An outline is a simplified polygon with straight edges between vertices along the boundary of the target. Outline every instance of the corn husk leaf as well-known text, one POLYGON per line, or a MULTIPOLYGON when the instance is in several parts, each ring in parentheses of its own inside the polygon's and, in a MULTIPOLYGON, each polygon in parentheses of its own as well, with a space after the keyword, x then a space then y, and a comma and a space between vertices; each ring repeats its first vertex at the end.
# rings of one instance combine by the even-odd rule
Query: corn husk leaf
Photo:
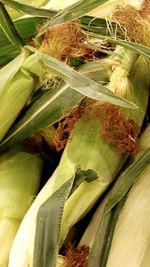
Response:
POLYGON ((49 198, 41 206, 38 212, 37 217, 37 222, 35 239, 34 258, 33 263, 33 267, 38 267, 55 266, 56 264, 56 260, 58 255, 59 247, 55 245, 58 244, 59 238, 60 229, 61 221, 61 217, 63 212, 64 204, 70 193, 73 184, 74 176, 72 178, 65 183, 49 198), (49 231, 49 229, 54 229, 55 227, 55 231, 49 231))
POLYGON ((0 24, 7 37, 10 41, 10 42, 16 46, 16 47, 21 49, 23 47, 24 43, 24 41, 15 27, 15 26, 10 17, 7 11, 2 3, 0 1, 0 18, 1 16, 0 24))
POLYGON ((133 50, 134 51, 148 58, 149 60, 150 56, 150 48, 146 46, 136 43, 130 41, 122 40, 118 38, 116 39, 112 37, 113 38, 99 34, 91 33, 89 33, 88 32, 89 36, 100 39, 107 41, 111 43, 119 45, 127 49, 133 50))
POLYGON ((54 16, 55 12, 47 9, 34 7, 30 5, 25 4, 27 3, 22 3, 17 1, 11 0, 2 0, 3 4, 4 4, 18 11, 20 11, 26 14, 33 15, 33 16, 49 18, 53 16, 54 16))
POLYGON ((44 54, 42 54, 42 58, 44 62, 44 63, 49 69, 51 71, 58 75, 66 82, 70 85, 70 87, 74 89, 85 96, 86 96, 93 99, 112 103, 113 104, 129 108, 137 109, 138 108, 135 104, 124 99, 116 95, 104 86, 97 83, 93 81, 87 77, 75 71, 65 64, 51 57, 44 54))
MULTIPOLYGON (((17 2, 22 3, 20 4, 30 5, 31 7, 32 9, 32 7, 39 8, 45 6, 48 2, 50 0, 38 0, 34 1, 26 0, 19 0, 19 1, 17 0, 17 2)), ((20 11, 18 11, 8 6, 7 9, 9 14, 13 20, 21 18, 24 16, 24 15, 25 14, 20 11)))
MULTIPOLYGON (((32 17, 27 17, 29 18, 20 19, 16 21, 14 21, 15 28, 19 31, 26 44, 27 44, 30 42, 30 38, 36 34, 37 33, 37 29, 36 26, 41 23, 43 23, 43 19, 42 18, 32 17)), ((9 41, 2 29, 0 27, 0 41, 1 39, 0 46, 0 67, 7 64, 10 61, 20 54, 20 48, 18 48, 13 44, 9 41)))
POLYGON ((107 203, 105 210, 106 213, 110 211, 122 198, 128 191, 135 182, 139 175, 145 168, 150 162, 150 148, 147 148, 138 159, 133 162, 133 164, 127 168, 128 169, 124 171, 117 181, 110 194, 110 197, 108 202, 107 203))
POLYGON ((122 37, 122 33, 118 26, 116 22, 102 18, 98 18, 91 16, 90 16, 87 15, 80 18, 79 19, 80 23, 81 21, 81 25, 82 29, 86 30, 86 31, 95 33, 103 35, 109 37, 115 36, 115 38, 120 38, 122 37))

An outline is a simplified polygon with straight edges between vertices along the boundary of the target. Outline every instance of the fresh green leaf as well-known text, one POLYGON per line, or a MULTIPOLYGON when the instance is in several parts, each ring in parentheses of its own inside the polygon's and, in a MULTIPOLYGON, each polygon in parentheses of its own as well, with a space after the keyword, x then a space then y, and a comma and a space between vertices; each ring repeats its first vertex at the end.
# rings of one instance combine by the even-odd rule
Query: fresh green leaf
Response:
POLYGON ((7 37, 10 41, 13 44, 18 48, 21 50, 22 46, 23 48, 24 42, 24 41, 19 34, 7 11, 2 3, 0 1, 0 24, 7 37))
MULTIPOLYGON (((34 1, 28 0, 16 0, 17 2, 27 5, 33 6, 37 8, 43 7, 44 6, 50 1, 48 0, 38 0, 34 1)), ((19 19, 25 15, 20 11, 18 11, 8 6, 9 7, 6 7, 9 14, 13 20, 19 19)))
POLYGON ((63 63, 52 57, 43 53, 42 52, 42 57, 44 64, 48 67, 49 71, 57 75, 63 79, 72 88, 83 95, 93 99, 112 103, 113 104, 125 107, 127 108, 136 109, 138 108, 134 103, 130 102, 123 98, 116 95, 111 91, 109 89, 102 85, 97 83, 89 78, 69 67, 67 64, 63 63))
POLYGON ((121 38, 123 36, 122 33, 121 29, 118 27, 117 23, 113 22, 114 21, 107 20, 103 18, 98 18, 90 16, 84 16, 80 18, 79 19, 79 20, 81 23, 82 30, 83 29, 89 32, 91 32, 96 34, 100 34, 105 36, 109 36, 112 37, 113 35, 118 38, 121 38))
POLYGON ((135 182, 140 173, 143 171, 150 162, 150 148, 147 149, 147 150, 143 152, 141 156, 136 160, 120 175, 118 180, 117 181, 110 194, 110 196, 106 206, 105 213, 109 212, 124 196, 135 182))
POLYGON ((101 266, 105 267, 105 263, 106 263, 109 252, 112 239, 115 226, 120 213, 125 202, 126 198, 123 198, 121 202, 108 213, 103 215, 102 219, 100 222, 96 235, 94 239, 94 242, 89 255, 88 260, 88 266, 90 267, 101 266))
POLYGON ((79 167, 76 171, 74 182, 72 188, 71 193, 72 195, 73 191, 75 191, 78 186, 84 181, 88 182, 89 183, 97 179, 98 179, 98 177, 97 173, 93 170, 91 169, 83 170, 79 167))
MULTIPOLYGON (((32 38, 37 32, 37 25, 41 25, 39 24, 43 23, 43 18, 31 17, 27 17, 29 18, 25 18, 14 21, 15 28, 16 28, 19 33, 20 33, 26 44, 29 44, 32 39, 32 38)), ((17 48, 14 44, 11 43, 1 28, 0 26, 0 66, 6 65, 6 64, 20 54, 20 47, 17 48)))
POLYGON ((115 228, 116 224, 116 223, 124 205, 126 200, 126 196, 124 196, 118 204, 111 210, 108 224, 107 225, 107 229, 105 233, 105 241, 104 246, 102 252, 102 256, 100 260, 99 265, 101 267, 106 267, 107 260, 109 253, 112 241, 115 228))
POLYGON ((148 57, 146 58, 150 58, 150 48, 146 46, 139 44, 129 41, 118 39, 117 39, 114 37, 109 37, 104 35, 92 33, 89 32, 88 35, 92 37, 102 39, 111 43, 119 45, 124 47, 128 49, 130 49, 142 55, 148 57))
POLYGON ((150 58, 150 48, 143 45, 128 41, 117 39, 116 40, 112 38, 108 38, 110 39, 108 41, 112 42, 112 43, 120 45, 128 49, 130 49, 136 52, 137 52, 142 55, 148 57, 146 58, 150 58))
POLYGON ((38 8, 21 3, 17 1, 11 0, 1 0, 2 3, 9 6, 10 7, 15 9, 19 11, 21 11, 26 14, 33 15, 38 17, 42 17, 49 18, 55 15, 56 12, 55 11, 47 10, 49 9, 38 8))
POLYGON ((59 249, 59 236, 61 224, 61 220, 65 202, 68 197, 71 190, 74 178, 73 176, 72 178, 65 183, 51 196, 42 205, 39 209, 37 216, 36 233, 35 237, 34 250, 34 256, 33 267, 43 267, 56 266, 56 262, 59 249))

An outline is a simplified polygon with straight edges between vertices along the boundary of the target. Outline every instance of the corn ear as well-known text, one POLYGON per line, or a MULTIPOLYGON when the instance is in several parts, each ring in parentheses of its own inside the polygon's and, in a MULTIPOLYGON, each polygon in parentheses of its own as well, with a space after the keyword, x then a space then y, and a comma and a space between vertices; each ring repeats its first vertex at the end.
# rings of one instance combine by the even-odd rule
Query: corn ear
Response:
POLYGON ((116 183, 113 186, 111 191, 106 195, 104 199, 100 204, 98 208, 86 230, 81 240, 80 241, 79 246, 87 244, 90 248, 90 253, 88 259, 88 263, 90 267, 99 265, 101 266, 105 266, 109 252, 110 247, 113 233, 116 222, 116 219, 112 221, 112 216, 114 217, 115 210, 117 210, 119 206, 118 205, 123 198, 123 203, 125 203, 127 193, 132 186, 135 182, 142 171, 146 168, 150 161, 150 155, 149 151, 150 145, 149 140, 150 142, 150 126, 148 126, 140 138, 140 147, 138 152, 132 159, 133 161, 131 165, 122 172, 117 179, 116 183))
POLYGON ((23 55, 20 56, 12 62, 11 62, 6 66, 0 70, 0 76, 2 73, 2 85, 0 93, 0 104, 1 108, 0 117, 0 126, 1 124, 0 133, 0 141, 2 140, 9 129, 27 102, 32 93, 36 88, 39 84, 39 77, 42 78, 43 76, 42 64, 37 66, 38 59, 35 58, 34 54, 31 56, 29 50, 28 53, 23 52, 23 55), (14 70, 16 63, 17 65, 17 71, 14 70), (10 76, 6 75, 10 74, 10 76))
MULTIPOLYGON (((98 178, 88 184, 87 180, 80 184, 78 188, 74 191, 66 202, 63 214, 61 226, 60 239, 59 244, 55 245, 61 246, 68 232, 72 226, 88 212, 100 196, 108 187, 120 170, 127 157, 127 156, 117 152, 112 145, 103 139, 100 135, 100 123, 89 113, 85 113, 77 123, 72 133, 70 142, 68 142, 63 154, 59 165, 50 179, 41 191, 26 215, 20 227, 12 247, 9 265, 9 267, 20 267, 33 266, 33 259, 34 243, 36 224, 36 218, 39 207, 57 190, 67 181, 76 175, 78 170, 80 169, 83 175, 89 170, 92 170, 98 178), (25 243, 21 243, 23 239, 25 243), (18 258, 18 254, 22 256, 18 258)), ((135 101, 142 110, 146 110, 148 100, 149 88, 149 78, 145 79, 147 73, 149 73, 149 62, 140 57, 139 57, 134 65, 134 67, 130 75, 130 81, 133 86, 131 90, 132 101, 135 101), (141 71, 139 74, 139 68, 140 67, 141 71)), ((128 116, 136 121, 141 126, 145 113, 134 110, 128 110, 128 116)))
POLYGON ((8 259, 11 246, 20 224, 26 212, 30 206, 34 199, 36 194, 39 187, 41 172, 42 162, 39 156, 35 155, 19 149, 20 150, 14 151, 6 152, 0 156, 0 196, 1 200, 0 205, 0 267, 8 267, 8 259))
MULTIPOLYGON (((95 140, 92 140, 92 134, 94 130, 98 126, 96 121, 92 123, 93 118, 86 118, 81 119, 84 121, 78 123, 78 130, 73 137, 72 137, 74 141, 71 146, 75 149, 78 143, 80 146, 80 153, 84 163, 84 158, 86 159, 84 152, 89 143, 94 144, 89 153, 91 156, 91 162, 93 162, 93 158, 95 166, 90 166, 92 164, 88 160, 89 165, 90 169, 95 170, 98 175, 99 179, 87 184, 85 180, 69 198, 66 202, 63 214, 61 227, 60 240, 60 244, 62 245, 66 236, 68 232, 75 223, 84 216, 87 211, 89 210, 99 197, 106 189, 111 182, 119 171, 125 159, 123 155, 115 153, 112 147, 107 146, 105 142, 97 139, 96 138, 99 138, 98 133, 98 127, 97 132, 95 130, 95 140), (86 146, 82 148, 80 137, 85 131, 89 132, 92 128, 92 133, 90 132, 89 137, 87 133, 87 135, 86 146), (110 159, 109 163, 106 158, 112 159, 113 165, 110 159), (88 125, 87 127, 84 125, 88 125)), ((130 77, 130 81, 133 86, 131 90, 135 91, 134 92, 134 97, 132 93, 132 100, 135 99, 136 103, 138 102, 138 107, 146 108, 148 99, 147 90, 149 86, 147 82, 142 87, 142 82, 145 75, 145 66, 148 72, 149 67, 149 63, 142 58, 137 59, 137 63, 131 72, 130 77), (138 66, 141 66, 141 78, 138 77, 138 66), (142 100, 139 89, 142 88, 142 92, 146 93, 142 100)), ((126 110, 127 116, 133 118, 140 126, 143 119, 143 112, 138 112, 126 110)), ((87 169, 86 164, 85 166, 81 165, 83 169, 87 169)), ((69 151, 69 144, 68 149, 69 151)))

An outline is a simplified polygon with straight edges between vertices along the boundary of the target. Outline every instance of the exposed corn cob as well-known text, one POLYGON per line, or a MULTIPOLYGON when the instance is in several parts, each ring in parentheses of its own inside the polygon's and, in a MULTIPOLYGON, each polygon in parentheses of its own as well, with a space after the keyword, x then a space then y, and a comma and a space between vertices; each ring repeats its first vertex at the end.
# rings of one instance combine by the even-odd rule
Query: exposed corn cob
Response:
MULTIPOLYGON (((117 174, 121 168, 127 156, 118 153, 110 143, 105 141, 100 135, 100 125, 96 118, 94 118, 92 114, 87 112, 81 118, 77 123, 71 136, 71 140, 67 145, 58 167, 50 179, 44 187, 36 199, 26 215, 21 225, 16 237, 11 251, 9 267, 20 267, 33 266, 33 258, 34 242, 36 222, 36 217, 38 210, 42 203, 56 191, 64 183, 76 174, 78 166, 83 172, 83 174, 90 169, 97 175, 98 179, 97 179, 90 183, 84 181, 73 193, 66 202, 62 220, 59 247, 62 244, 70 228, 80 219, 84 216, 86 212, 90 209, 100 196, 106 189, 117 174), (18 252, 22 256, 18 258, 18 252), (22 239, 25 242, 22 244, 22 239)), ((142 110, 146 110, 148 100, 149 78, 145 79, 145 75, 149 72, 149 64, 144 58, 138 58, 134 67, 130 75, 130 82, 132 85, 130 93, 130 97, 142 110), (138 71, 140 65, 141 72, 138 71)), ((133 118, 140 126, 143 120, 144 116, 143 112, 131 111, 126 112, 130 118, 133 118)))
POLYGON ((0 267, 8 267, 8 262, 9 252, 14 238, 21 222, 26 212, 30 206, 34 199, 39 187, 41 172, 42 162, 39 156, 35 155, 19 149, 20 150, 7 152, 0 156, 0 199, 1 197, 0 206, 0 267))

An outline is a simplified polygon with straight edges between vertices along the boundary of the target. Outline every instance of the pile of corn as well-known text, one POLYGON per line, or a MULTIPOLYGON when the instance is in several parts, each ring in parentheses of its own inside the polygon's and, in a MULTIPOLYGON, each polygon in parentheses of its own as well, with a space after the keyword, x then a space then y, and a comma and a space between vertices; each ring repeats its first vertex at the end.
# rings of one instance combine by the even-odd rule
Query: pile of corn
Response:
POLYGON ((150 145, 149 105, 150 73, 150 4, 148 0, 125 0, 121 2, 116 0, 74 0, 68 6, 68 1, 27 1, 1 0, 0 6, 0 122, 0 267, 149 267, 150 261, 150 145))

